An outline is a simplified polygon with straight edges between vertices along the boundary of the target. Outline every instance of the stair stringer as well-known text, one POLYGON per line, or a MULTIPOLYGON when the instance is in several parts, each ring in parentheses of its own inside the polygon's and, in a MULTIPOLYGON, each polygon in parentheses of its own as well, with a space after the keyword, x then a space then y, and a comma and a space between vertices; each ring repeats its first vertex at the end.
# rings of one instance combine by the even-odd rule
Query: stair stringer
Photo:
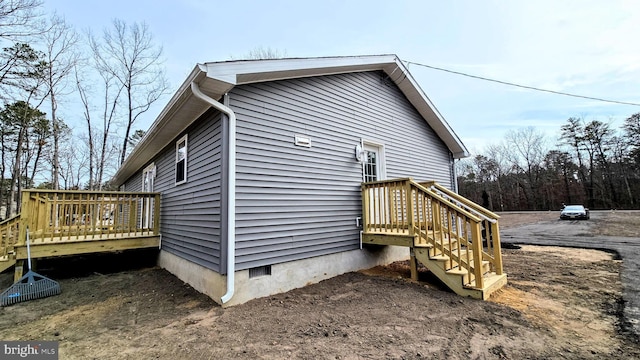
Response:
POLYGON ((433 258, 429 255, 430 248, 426 248, 415 247, 414 252, 416 259, 426 267, 453 291, 460 296, 465 296, 485 300, 489 298, 490 294, 499 289, 507 283, 507 279, 506 274, 498 275, 493 272, 484 274, 484 281, 485 285, 483 289, 466 286, 464 284, 464 278, 468 276, 466 271, 446 271, 442 263, 444 260, 441 256, 433 258))

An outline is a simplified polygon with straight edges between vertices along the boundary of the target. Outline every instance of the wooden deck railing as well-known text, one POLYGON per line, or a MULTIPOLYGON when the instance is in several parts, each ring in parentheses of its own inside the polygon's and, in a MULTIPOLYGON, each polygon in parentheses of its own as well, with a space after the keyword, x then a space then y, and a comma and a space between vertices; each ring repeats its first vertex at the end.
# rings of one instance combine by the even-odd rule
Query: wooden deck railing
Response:
POLYGON ((160 193, 128 192, 70 191, 40 190, 24 190, 22 194, 21 213, 0 223, 0 233, 2 237, 0 245, 0 257, 10 252, 14 247, 25 245, 27 227, 29 228, 32 245, 50 243, 76 241, 86 241, 127 237, 158 236, 159 229, 160 193))
POLYGON ((41 190, 27 190, 22 193, 21 223, 20 234, 29 226, 31 237, 35 241, 51 241, 69 239, 73 237, 80 237, 87 240, 114 235, 150 235, 159 233, 159 215, 160 193, 127 192, 63 191, 41 190))
POLYGON ((9 254, 13 252, 15 246, 18 240, 19 229, 20 219, 19 215, 17 215, 0 222, 0 259, 6 258, 9 254))
POLYGON ((502 275, 502 263, 498 236, 486 238, 487 244, 483 246, 482 218, 456 202, 408 178, 364 183, 362 185, 363 223, 363 232, 368 233, 407 234, 414 237, 416 246, 426 245, 432 247, 434 256, 447 255, 450 269, 458 268, 468 271, 468 285, 483 288, 483 261, 488 261, 492 270, 502 275))

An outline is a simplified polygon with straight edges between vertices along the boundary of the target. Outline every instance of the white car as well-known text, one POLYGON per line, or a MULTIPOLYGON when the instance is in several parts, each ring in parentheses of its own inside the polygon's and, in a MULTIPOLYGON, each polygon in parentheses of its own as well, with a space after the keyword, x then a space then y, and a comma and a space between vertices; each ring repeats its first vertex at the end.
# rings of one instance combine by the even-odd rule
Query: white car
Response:
POLYGON ((582 205, 566 205, 562 210, 559 218, 563 220, 568 219, 586 219, 584 220, 590 219, 589 210, 582 205))

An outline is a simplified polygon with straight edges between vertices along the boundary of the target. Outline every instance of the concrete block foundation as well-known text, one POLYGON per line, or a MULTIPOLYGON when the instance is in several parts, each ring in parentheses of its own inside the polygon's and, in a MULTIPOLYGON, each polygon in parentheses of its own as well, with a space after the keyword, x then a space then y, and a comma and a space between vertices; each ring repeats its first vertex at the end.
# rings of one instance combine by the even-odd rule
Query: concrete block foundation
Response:
POLYGON ((243 270, 235 272, 235 293, 229 302, 221 304, 220 297, 226 293, 226 276, 181 258, 165 251, 161 251, 157 265, 167 270, 197 290, 209 296, 215 301, 225 307, 241 304, 254 299, 284 292, 322 281, 348 272, 366 269, 379 265, 383 265, 409 258, 409 251, 407 247, 385 246, 367 246, 361 250, 355 250, 273 265, 271 267, 271 275, 267 275, 249 278, 249 270, 243 270))

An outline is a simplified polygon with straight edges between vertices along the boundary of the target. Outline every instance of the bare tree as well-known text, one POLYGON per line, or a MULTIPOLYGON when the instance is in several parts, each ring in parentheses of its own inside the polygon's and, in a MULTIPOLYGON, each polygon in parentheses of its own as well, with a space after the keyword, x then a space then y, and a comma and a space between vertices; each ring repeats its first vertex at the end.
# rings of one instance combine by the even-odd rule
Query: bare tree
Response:
MULTIPOLYGON (((245 55, 238 59, 245 60, 257 60, 274 59, 278 59, 287 57, 287 52, 284 50, 273 49, 269 47, 265 48, 260 46, 251 50, 245 55)), ((234 57, 231 58, 234 59, 234 57)))
POLYGON ((78 43, 78 35, 68 23, 61 17, 54 14, 50 17, 48 29, 42 36, 45 48, 44 54, 46 63, 45 76, 45 85, 51 109, 50 117, 52 124, 53 145, 52 158, 52 185, 53 189, 59 189, 59 184, 60 162, 59 158, 60 146, 60 128, 58 118, 58 102, 60 97, 69 94, 67 87, 67 80, 72 74, 74 68, 78 61, 78 54, 76 50, 78 43))
POLYGON ((508 155, 508 149, 504 144, 498 145, 492 144, 486 147, 487 157, 492 160, 492 165, 490 168, 492 175, 492 179, 496 186, 497 204, 494 204, 493 209, 497 210, 504 211, 504 206, 503 177, 508 171, 508 163, 507 159, 508 155))
POLYGON ((505 139, 509 152, 509 159, 514 167, 523 172, 525 183, 519 182, 518 186, 522 187, 524 195, 532 208, 536 210, 537 206, 533 193, 537 190, 539 183, 539 176, 542 162, 547 151, 547 146, 544 134, 533 127, 527 127, 507 132, 505 139))
POLYGON ((98 75, 101 81, 99 89, 93 89, 88 86, 88 81, 84 80, 80 65, 75 68, 76 85, 77 91, 83 106, 83 114, 87 127, 87 142, 89 154, 89 189, 100 189, 103 182, 103 178, 105 171, 109 166, 114 148, 112 145, 112 136, 113 126, 116 120, 117 110, 118 106, 124 87, 116 82, 111 74, 98 71, 98 75), (91 100, 92 92, 101 98, 100 105, 96 107, 92 106, 91 100), (100 121, 100 125, 96 126, 93 121, 100 121), (94 120, 94 112, 98 114, 94 120))
MULTIPOLYGON (((82 104, 83 106, 83 110, 82 114, 87 125, 87 139, 89 163, 89 179, 88 184, 89 190, 93 190, 93 184, 95 180, 94 169, 95 171, 94 163, 95 153, 93 135, 93 129, 91 119, 91 112, 89 100, 86 87, 83 83, 78 64, 74 68, 74 74, 76 82, 76 88, 82 104)), ((65 179, 69 177, 68 174, 65 179)))
MULTIPOLYGON (((76 136, 74 137, 68 128, 61 132, 60 163, 60 169, 61 187, 65 189, 81 189, 81 181, 86 181, 87 172, 89 168, 88 164, 89 158, 89 153, 84 146, 87 142, 86 140, 76 136)), ((88 184, 89 189, 91 184, 88 184)))
POLYGON ((586 203, 591 208, 630 208, 637 209, 640 204, 640 148, 638 144, 640 137, 640 114, 634 114, 627 119, 620 130, 612 128, 611 121, 605 122, 597 120, 584 121, 582 117, 570 117, 560 130, 558 148, 547 151, 542 134, 529 128, 513 131, 507 134, 502 146, 488 145, 484 154, 458 162, 459 175, 458 179, 460 192, 474 201, 503 210, 558 209, 562 203, 586 203))
POLYGON ((132 127, 140 115, 149 110, 150 106, 166 92, 168 87, 162 63, 162 47, 154 44, 152 35, 146 23, 127 25, 124 21, 116 19, 112 24, 112 28, 105 29, 101 39, 90 36, 90 45, 97 63, 100 70, 112 76, 117 83, 123 87, 126 117, 125 130, 121 151, 120 163, 123 163, 126 157, 129 138, 132 127))
POLYGON ((42 0, 0 0, 0 38, 7 40, 14 41, 21 38, 38 34, 42 32, 42 28, 40 22, 41 13, 40 8, 43 2, 42 0))

